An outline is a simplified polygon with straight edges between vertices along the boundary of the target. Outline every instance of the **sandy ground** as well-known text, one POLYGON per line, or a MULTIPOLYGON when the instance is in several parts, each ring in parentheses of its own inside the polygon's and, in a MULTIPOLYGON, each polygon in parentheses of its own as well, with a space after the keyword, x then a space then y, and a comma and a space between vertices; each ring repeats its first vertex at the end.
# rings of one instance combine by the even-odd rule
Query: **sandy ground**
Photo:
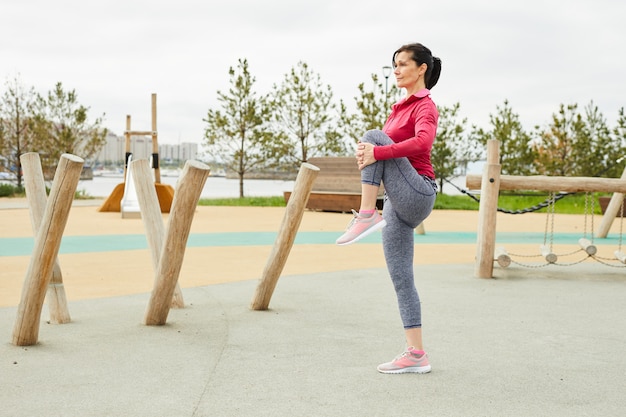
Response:
MULTIPOLYGON (((60 254, 59 259, 68 300, 104 297, 151 292, 154 275, 151 257, 148 249, 60 254)), ((182 288, 256 279, 261 277, 272 250, 272 244, 239 246, 187 247, 179 279, 182 288)), ((377 243, 362 243, 341 247, 335 246, 334 239, 324 244, 294 244, 281 275, 290 275, 375 268, 385 267, 381 246, 377 243)), ((190 233, 277 232, 285 215, 285 208, 263 207, 199 207, 194 216, 190 233)), ((99 200, 73 206, 63 236, 80 236, 146 234, 142 219, 122 219, 120 213, 98 212, 99 200)), ((420 244, 417 237, 415 264, 465 264, 475 262, 476 243, 455 243, 453 234, 449 242, 437 244, 420 244)), ((13 306, 19 303, 23 280, 32 256, 4 256, 0 255, 0 306, 13 306)), ((0 198, 0 238, 32 237, 30 213, 25 200, 0 198)), ((435 210, 425 222, 426 234, 437 232, 476 232, 478 221, 478 211, 455 211, 435 210)), ((351 218, 349 214, 305 211, 299 228, 300 232, 332 232, 339 236, 351 218)), ((498 213, 497 232, 528 232, 543 233, 546 228, 546 215, 534 213, 521 215, 509 215, 498 213)), ((578 215, 559 215, 555 220, 554 231, 570 233, 584 233, 585 218, 578 215)), ((542 241, 532 245, 508 245, 507 250, 536 253, 542 241)), ((615 221, 611 233, 619 233, 619 222, 615 221)), ((163 214, 163 222, 167 224, 169 214, 163 214)), ((595 224, 599 225, 600 217, 596 215, 595 224)))

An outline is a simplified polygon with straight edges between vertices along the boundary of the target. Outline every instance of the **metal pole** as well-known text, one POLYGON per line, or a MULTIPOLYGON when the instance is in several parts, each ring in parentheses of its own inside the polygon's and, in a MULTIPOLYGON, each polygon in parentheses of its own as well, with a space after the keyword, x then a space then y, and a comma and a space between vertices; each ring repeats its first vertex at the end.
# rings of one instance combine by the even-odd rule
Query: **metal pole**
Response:
POLYGON ((389 77, 391 74, 392 68, 389 66, 383 66, 382 71, 383 69, 383 73, 385 80, 385 110, 387 109, 388 97, 388 81, 389 77))

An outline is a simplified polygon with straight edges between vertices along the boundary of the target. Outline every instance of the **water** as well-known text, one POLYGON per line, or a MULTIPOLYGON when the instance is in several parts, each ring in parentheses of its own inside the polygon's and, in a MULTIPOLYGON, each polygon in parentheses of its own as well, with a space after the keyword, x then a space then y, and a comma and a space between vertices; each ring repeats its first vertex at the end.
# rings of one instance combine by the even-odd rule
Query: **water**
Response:
MULTIPOLYGON (((263 196, 282 196, 284 191, 292 191, 294 186, 295 181, 271 180, 246 179, 244 182, 244 194, 246 197, 263 196)), ((239 198, 239 179, 228 179, 224 177, 208 177, 201 194, 201 198, 239 198)), ((123 177, 119 176, 96 176, 91 180, 81 180, 78 185, 77 190, 85 192, 88 196, 105 198, 109 196, 117 184, 123 183, 123 177)), ((162 176, 161 183, 170 185, 175 188, 178 177, 162 176)))
MULTIPOLYGON (((249 197, 260 196, 264 197, 275 196, 282 196, 284 191, 293 191, 295 181, 249 179, 244 181, 244 196, 249 197)), ((238 179, 228 179, 224 177, 208 177, 200 197, 203 198, 239 198, 239 183, 238 179)), ((77 188, 78 191, 83 191, 89 196, 94 197, 105 198, 109 196, 117 184, 123 183, 123 177, 119 175, 117 176, 94 176, 94 180, 88 180, 80 181, 77 188)), ((462 195, 462 193, 452 185, 445 183, 443 192, 448 195, 462 195)), ((161 175, 161 182, 175 187, 178 177, 176 176, 165 176, 161 175)), ((465 176, 455 178, 451 181, 460 189, 465 190, 465 176)), ((0 183, 16 184, 14 181, 0 180, 0 183)))

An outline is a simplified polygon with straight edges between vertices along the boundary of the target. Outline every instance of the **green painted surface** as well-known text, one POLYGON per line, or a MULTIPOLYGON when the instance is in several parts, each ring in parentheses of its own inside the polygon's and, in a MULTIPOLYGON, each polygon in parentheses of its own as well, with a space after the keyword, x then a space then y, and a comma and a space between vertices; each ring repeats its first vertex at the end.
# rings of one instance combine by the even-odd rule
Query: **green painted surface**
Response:
MULTIPOLYGON (((126 235, 63 236, 60 250, 62 254, 138 250, 147 248, 147 241, 145 235, 139 234, 126 235)), ((212 233, 190 234, 186 247, 216 247, 268 245, 273 245, 277 235, 275 232, 234 232, 232 233, 212 233)), ((424 235, 415 235, 415 244, 476 244, 476 232, 428 232, 424 235)), ((7 256, 22 256, 31 255, 34 243, 34 238, 0 238, 0 257, 7 256)), ((544 233, 496 233, 496 244, 533 244, 540 245, 544 243, 544 233)), ((341 232, 299 232, 296 237, 295 244, 333 244, 341 232)), ((576 244, 583 235, 572 233, 558 233, 553 236, 553 244, 576 244)), ((619 236, 610 237, 603 239, 594 239, 594 245, 619 245, 619 236)), ((381 243, 381 233, 375 233, 356 243, 381 243)))

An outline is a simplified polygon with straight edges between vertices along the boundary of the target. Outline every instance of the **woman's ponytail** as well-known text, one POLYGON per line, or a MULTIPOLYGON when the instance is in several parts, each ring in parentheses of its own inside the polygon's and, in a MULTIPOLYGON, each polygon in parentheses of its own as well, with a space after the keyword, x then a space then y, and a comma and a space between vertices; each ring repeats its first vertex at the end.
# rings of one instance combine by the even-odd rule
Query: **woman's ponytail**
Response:
POLYGON ((429 75, 426 79, 426 88, 430 90, 437 84, 440 75, 441 69, 441 62, 440 58, 432 56, 433 63, 432 68, 429 75))

